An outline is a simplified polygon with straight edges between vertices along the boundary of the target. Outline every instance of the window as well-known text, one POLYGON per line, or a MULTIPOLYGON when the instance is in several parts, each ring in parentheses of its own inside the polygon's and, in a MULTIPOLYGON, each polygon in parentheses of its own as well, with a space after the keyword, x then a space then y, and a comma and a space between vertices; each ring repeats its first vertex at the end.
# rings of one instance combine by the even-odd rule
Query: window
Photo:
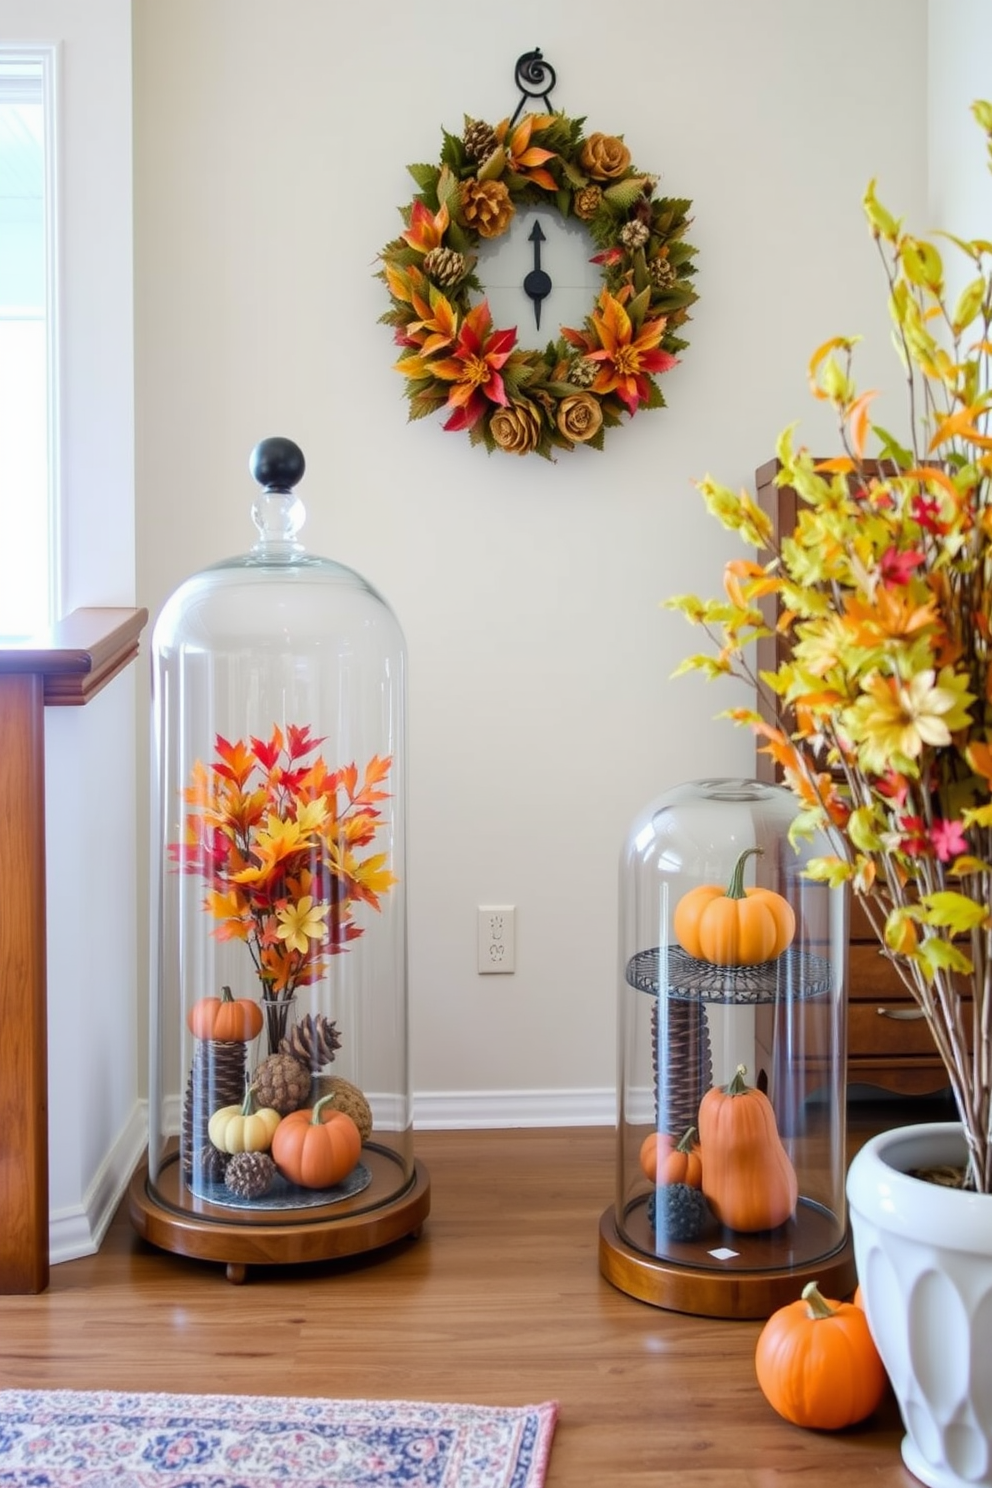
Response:
POLYGON ((46 47, 0 48, 0 638, 15 638, 43 629, 56 617, 58 593, 58 492, 56 359, 54 109, 54 49, 46 47))

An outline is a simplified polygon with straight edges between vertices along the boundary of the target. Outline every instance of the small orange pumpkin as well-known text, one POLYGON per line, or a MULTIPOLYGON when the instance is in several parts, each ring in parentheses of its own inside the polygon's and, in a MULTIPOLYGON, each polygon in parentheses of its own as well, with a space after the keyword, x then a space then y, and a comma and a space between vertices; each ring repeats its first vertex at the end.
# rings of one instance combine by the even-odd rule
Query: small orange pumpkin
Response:
POLYGON ((699 1144, 696 1140, 696 1128, 691 1126, 676 1144, 668 1133, 650 1132, 642 1143, 639 1156, 641 1168, 647 1178, 658 1187, 680 1182, 698 1190, 702 1187, 702 1163, 699 1144))
POLYGON ((711 964, 723 966, 759 964, 776 958, 792 943, 796 928, 794 911, 786 899, 775 891, 759 887, 743 888, 744 865, 749 857, 764 852, 759 846, 743 851, 736 861, 728 888, 706 883, 690 889, 680 900, 675 909, 673 924, 676 939, 689 955, 711 964))
POLYGON ((787 1420, 799 1426, 827 1430, 841 1429, 859 1422, 876 1410, 884 1395, 888 1378, 861 1308, 853 1304, 824 1299, 812 1281, 803 1289, 802 1298, 775 1311, 765 1323, 756 1346, 755 1365, 759 1386, 772 1407, 787 1420))
POLYGON ((280 1123, 273 1137, 271 1155, 280 1173, 290 1181, 306 1188, 319 1189, 333 1187, 352 1171, 359 1159, 362 1143, 358 1127, 351 1117, 331 1104, 337 1098, 333 1092, 317 1102, 312 1109, 306 1108, 289 1113, 280 1123))
POLYGON ((773 1228, 785 1222, 795 1210, 798 1194, 798 1182, 795 1170, 778 1134, 773 1107, 763 1092, 745 1083, 745 1066, 739 1065, 732 1081, 726 1087, 714 1086, 703 1096, 698 1113, 700 1142, 703 1154, 702 1190, 717 1220, 743 1234, 773 1228))
POLYGON ((249 999, 234 999, 228 986, 223 986, 221 997, 204 997, 194 1003, 187 1017, 188 1026, 197 1039, 224 1042, 249 1042, 258 1035, 263 1025, 263 1014, 257 1003, 249 999))

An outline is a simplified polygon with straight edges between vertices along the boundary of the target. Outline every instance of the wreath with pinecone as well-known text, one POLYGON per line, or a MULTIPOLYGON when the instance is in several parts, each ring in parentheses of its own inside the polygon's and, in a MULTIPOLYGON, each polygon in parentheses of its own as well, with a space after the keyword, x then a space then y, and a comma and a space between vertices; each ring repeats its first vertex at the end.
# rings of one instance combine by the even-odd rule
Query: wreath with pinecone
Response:
POLYGON ((380 320, 394 327, 412 420, 444 410, 446 431, 467 431, 471 442, 518 455, 534 453, 553 460, 555 449, 602 448, 606 430, 642 410, 666 405, 658 380, 675 365, 687 344, 683 331, 693 301, 694 249, 685 239, 692 201, 656 196, 657 178, 635 168, 622 136, 584 132, 585 121, 556 113, 528 113, 495 126, 467 117, 461 137, 444 132, 440 162, 408 167, 419 191, 401 211, 406 229, 379 254, 392 305, 380 320), (480 243, 505 234, 519 209, 541 205, 582 223, 598 251, 590 260, 601 267, 601 290, 582 327, 563 327, 543 350, 518 346, 516 329, 496 328, 475 269, 480 243))

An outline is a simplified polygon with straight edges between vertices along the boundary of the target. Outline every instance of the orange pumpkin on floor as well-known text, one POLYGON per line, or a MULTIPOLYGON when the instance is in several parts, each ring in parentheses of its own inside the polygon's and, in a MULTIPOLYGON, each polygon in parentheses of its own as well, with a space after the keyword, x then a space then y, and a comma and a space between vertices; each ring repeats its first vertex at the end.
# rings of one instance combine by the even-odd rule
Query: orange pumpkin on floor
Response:
POLYGON ((794 1212, 798 1195, 798 1183, 795 1169, 780 1139, 772 1105, 763 1092, 745 1083, 745 1068, 741 1064, 727 1087, 713 1086, 702 1099, 698 1112, 700 1143, 704 1156, 701 1188, 717 1220, 732 1229, 745 1233, 771 1229, 785 1222, 794 1212))
POLYGON ((313 1107, 295 1111, 283 1117, 273 1137, 271 1155, 280 1173, 290 1181, 303 1187, 315 1189, 330 1188, 341 1182, 355 1167, 359 1159, 362 1143, 358 1127, 350 1116, 332 1106, 336 1097, 332 1092, 313 1107))
POLYGON ((796 926, 794 911, 786 899, 775 891, 759 887, 743 888, 743 872, 748 857, 764 852, 760 847, 752 847, 741 853, 735 864, 728 887, 710 884, 699 885, 682 896, 674 911, 673 927, 677 941, 690 956, 708 963, 721 966, 756 965, 776 958, 792 943, 796 926))
POLYGON ((801 1299, 777 1310, 766 1322, 757 1342, 755 1364, 759 1386, 772 1407, 788 1421, 803 1427, 834 1431, 855 1424, 871 1414, 881 1404, 888 1378, 868 1327, 864 1311, 853 1304, 824 1299, 812 1281, 803 1290, 801 1299))

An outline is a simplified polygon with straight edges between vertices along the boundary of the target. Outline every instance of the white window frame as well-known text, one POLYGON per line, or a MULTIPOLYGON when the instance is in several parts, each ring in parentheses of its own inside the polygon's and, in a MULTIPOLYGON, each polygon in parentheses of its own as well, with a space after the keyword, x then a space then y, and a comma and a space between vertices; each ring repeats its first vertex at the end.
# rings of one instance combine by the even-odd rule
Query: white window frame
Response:
POLYGON ((41 101, 44 136, 44 229, 43 233, 46 342, 46 429, 47 583, 46 610, 49 625, 64 615, 62 537, 60 302, 60 233, 59 106, 60 48, 58 43, 0 45, 0 102, 37 101, 36 87, 3 75, 11 65, 30 64, 40 68, 41 101))

